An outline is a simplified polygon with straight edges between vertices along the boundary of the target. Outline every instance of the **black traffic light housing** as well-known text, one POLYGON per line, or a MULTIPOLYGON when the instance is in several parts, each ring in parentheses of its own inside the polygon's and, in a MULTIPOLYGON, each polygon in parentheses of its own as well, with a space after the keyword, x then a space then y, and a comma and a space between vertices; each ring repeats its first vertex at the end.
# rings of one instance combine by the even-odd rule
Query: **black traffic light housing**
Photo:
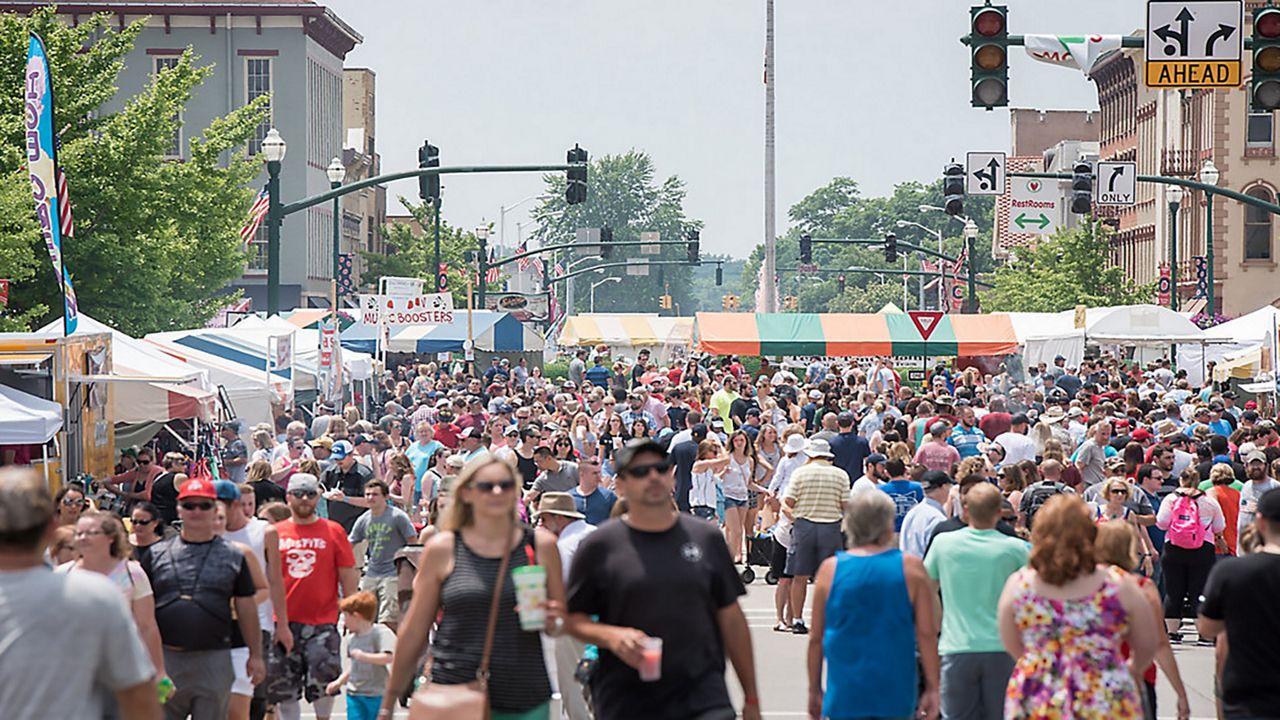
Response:
POLYGON ((692 265, 700 265, 700 232, 696 230, 691 230, 688 235, 687 252, 687 262, 692 265))
POLYGON ((1008 11, 1006 6, 994 6, 988 1, 986 5, 971 7, 971 30, 969 38, 971 53, 971 101, 973 106, 990 110, 1008 105, 1008 11))
POLYGON ((717 265, 715 271, 715 286, 723 286, 723 270, 721 265, 717 265))
POLYGON ((812 263, 812 240, 810 235, 802 234, 799 240, 799 248, 800 262, 807 265, 812 263))
POLYGON ((568 205, 584 203, 587 195, 588 168, 586 164, 589 158, 588 152, 575 144, 574 148, 567 150, 566 159, 567 164, 575 164, 580 163, 582 167, 574 167, 567 170, 566 175, 567 180, 565 198, 568 205))
POLYGON ((842 274, 837 277, 837 286, 839 294, 843 294, 846 289, 846 276, 842 274))
POLYGON ((896 263, 898 259, 897 248, 897 235, 891 232, 885 235, 884 248, 884 254, 885 262, 891 264, 896 263))
POLYGON ((1072 176, 1072 193, 1070 209, 1073 214, 1087 214, 1092 210, 1093 194, 1093 171, 1090 162, 1078 161, 1073 165, 1072 176))
POLYGON ((1254 10, 1253 20, 1252 55, 1251 110, 1256 113, 1269 113, 1280 107, 1280 7, 1268 5, 1254 10))
MULTIPOLYGON (((436 174, 419 176, 419 197, 424 202, 436 203, 440 201, 441 193, 440 175, 436 174)), ((439 167, 439 148, 429 143, 429 141, 425 141, 418 151, 419 163, 419 168, 423 169, 435 167, 439 167)))
POLYGON ((944 209, 947 215, 960 216, 964 215, 964 204, 966 177, 966 172, 964 166, 958 163, 953 162, 944 166, 943 178, 944 209))
POLYGON ((613 241, 613 232, 610 226, 604 225, 600 231, 600 241, 601 243, 599 256, 603 260, 610 260, 612 257, 613 249, 611 245, 613 241))

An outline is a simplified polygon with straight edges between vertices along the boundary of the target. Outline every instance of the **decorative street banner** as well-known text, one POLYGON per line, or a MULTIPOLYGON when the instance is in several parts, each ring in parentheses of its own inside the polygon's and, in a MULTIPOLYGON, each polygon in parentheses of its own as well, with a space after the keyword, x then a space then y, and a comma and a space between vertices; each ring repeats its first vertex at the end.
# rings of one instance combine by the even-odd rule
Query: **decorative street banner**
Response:
POLYGON ((1192 299, 1207 298, 1208 294, 1208 284, 1207 261, 1205 256, 1193 256, 1193 262, 1196 285, 1196 293, 1192 299))
POLYGON ((339 296, 348 295, 354 293, 355 289, 353 275, 353 257, 351 253, 340 253, 338 260, 338 292, 339 296))
MULTIPOLYGON (((61 288, 64 301, 64 334, 69 335, 75 332, 78 322, 77 302, 70 275, 65 266, 62 249, 62 239, 65 232, 63 221, 64 212, 69 218, 69 198, 59 197, 60 173, 56 157, 56 140, 53 128, 54 101, 50 71, 44 46, 40 38, 32 32, 29 41, 24 90, 26 151, 35 207, 36 216, 61 288)), ((66 184, 60 184, 64 194, 66 184)))
POLYGON ((437 325, 452 324, 454 319, 452 295, 448 293, 440 293, 403 297, 384 295, 360 295, 361 305, 360 322, 371 325, 382 325, 386 327, 395 327, 409 325, 437 325))
POLYGON ((1159 270, 1159 277, 1157 285, 1157 304, 1163 306, 1169 305, 1172 294, 1172 284, 1170 268, 1167 263, 1161 263, 1159 270))
POLYGON ((1093 67, 1104 54, 1121 47, 1122 37, 1118 35, 1066 36, 1043 35, 1024 35, 1024 46, 1028 55, 1039 61, 1064 67, 1080 69, 1087 77, 1090 73, 1093 67))

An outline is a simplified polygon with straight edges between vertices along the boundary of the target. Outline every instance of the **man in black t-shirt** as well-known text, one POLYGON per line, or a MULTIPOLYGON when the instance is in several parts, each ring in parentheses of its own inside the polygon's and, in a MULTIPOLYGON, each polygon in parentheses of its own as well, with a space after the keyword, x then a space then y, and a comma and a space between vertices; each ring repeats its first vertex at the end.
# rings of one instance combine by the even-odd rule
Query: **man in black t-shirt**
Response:
POLYGON ((568 583, 568 631, 580 640, 600 647, 600 662, 591 686, 596 715, 613 719, 690 718, 729 720, 736 717, 725 683, 725 656, 733 663, 744 692, 743 720, 761 718, 749 629, 737 598, 746 593, 717 526, 677 511, 671 499, 674 487, 673 466, 661 446, 650 440, 635 440, 614 454, 618 491, 628 499, 629 509, 621 518, 604 523, 579 545, 568 583), (646 640, 662 639, 659 680, 642 682, 638 670, 644 664, 646 640))
POLYGON ((1280 670, 1280 616, 1275 607, 1275 598, 1280 596, 1280 488, 1263 493, 1258 502, 1256 524, 1265 545, 1253 555, 1221 559, 1213 568, 1206 584, 1196 626, 1203 638, 1214 638, 1225 631, 1229 649, 1220 680, 1223 716, 1229 720, 1280 718, 1280 686, 1274 681, 1280 670))
POLYGON ((371 470, 357 461, 354 448, 350 442, 343 440, 334 443, 331 456, 336 464, 324 473, 321 482, 326 491, 325 496, 328 501, 329 519, 339 523, 350 534, 356 519, 369 507, 363 496, 365 484, 374 478, 371 470))

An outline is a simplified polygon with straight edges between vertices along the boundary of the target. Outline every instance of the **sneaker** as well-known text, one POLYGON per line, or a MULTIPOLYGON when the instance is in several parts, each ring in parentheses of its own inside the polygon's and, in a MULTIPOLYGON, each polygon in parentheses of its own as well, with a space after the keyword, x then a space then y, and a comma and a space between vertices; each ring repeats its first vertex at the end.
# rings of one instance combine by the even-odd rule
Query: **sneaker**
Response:
POLYGON ((1169 641, 1174 644, 1181 643, 1183 639, 1182 632, 1169 632, 1168 635, 1169 641))
POLYGON ((792 629, 793 634, 801 635, 805 635, 809 633, 809 631, 803 620, 798 619, 793 622, 792 629))
POLYGON ((1215 639, 1202 637, 1197 640, 1196 645, 1202 647, 1215 647, 1215 639))

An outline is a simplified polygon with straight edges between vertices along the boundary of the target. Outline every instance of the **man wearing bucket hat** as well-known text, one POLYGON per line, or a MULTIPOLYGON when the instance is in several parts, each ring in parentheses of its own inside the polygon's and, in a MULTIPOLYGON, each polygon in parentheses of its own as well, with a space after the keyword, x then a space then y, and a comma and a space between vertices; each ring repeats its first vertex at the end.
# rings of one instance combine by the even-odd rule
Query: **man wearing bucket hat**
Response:
MULTIPOLYGON (((557 535, 557 548, 560 554, 564 580, 567 584, 573 557, 579 545, 596 527, 585 522, 584 515, 576 510, 574 498, 567 492, 549 492, 542 495, 538 510, 534 515, 536 523, 557 535)), ((575 677, 575 672, 586 645, 567 633, 555 639, 556 676, 565 712, 570 720, 588 720, 592 717, 575 677)))
POLYGON ((794 617, 793 630, 796 634, 807 634, 808 630, 802 619, 808 580, 823 561, 844 548, 844 539, 840 527, 843 503, 850 487, 849 474, 832 464, 834 457, 826 440, 814 439, 808 441, 802 453, 809 459, 806 464, 793 472, 783 499, 795 520, 785 570, 793 576, 791 608, 794 617))

